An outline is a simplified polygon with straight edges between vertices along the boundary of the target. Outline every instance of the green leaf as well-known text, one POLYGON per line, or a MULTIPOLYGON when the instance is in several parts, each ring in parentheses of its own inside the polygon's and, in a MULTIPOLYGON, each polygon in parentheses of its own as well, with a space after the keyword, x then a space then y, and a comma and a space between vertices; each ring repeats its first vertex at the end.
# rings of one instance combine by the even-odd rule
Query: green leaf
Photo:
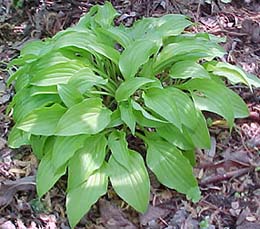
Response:
POLYGON ((110 2, 104 2, 106 3, 102 6, 99 6, 98 10, 95 16, 94 17, 95 21, 102 27, 110 27, 113 22, 114 18, 120 14, 115 10, 110 2))
POLYGON ((218 114, 225 118, 230 126, 233 126, 234 118, 243 116, 243 115, 247 116, 248 113, 246 104, 243 101, 239 96, 224 86, 211 80, 205 79, 195 79, 189 81, 181 86, 181 88, 191 91, 192 96, 195 104, 197 108, 201 110, 213 112, 218 114))
POLYGON ((248 79, 248 77, 246 73, 240 68, 231 64, 222 62, 218 62, 215 66, 213 72, 214 75, 224 76, 225 77, 231 81, 234 84, 240 83, 240 82, 245 84, 251 87, 251 85, 248 79))
POLYGON ((92 54, 100 54, 106 57, 112 61, 116 64, 118 64, 119 56, 119 52, 112 47, 109 46, 100 42, 99 42, 98 38, 94 35, 92 31, 86 29, 85 32, 75 31, 71 31, 67 33, 63 34, 57 39, 55 49, 60 49, 70 47, 75 47, 86 51, 91 53, 92 54))
POLYGON ((110 128, 118 126, 123 124, 123 121, 121 119, 121 114, 119 109, 116 109, 111 115, 111 120, 109 124, 106 128, 110 128))
POLYGON ((54 169, 51 162, 52 158, 52 147, 50 143, 46 148, 46 152, 39 165, 36 178, 37 186, 37 191, 39 198, 40 198, 51 189, 56 182, 57 182, 60 177, 66 173, 66 165, 63 166, 57 170, 54 169))
POLYGON ((34 110, 38 108, 40 108, 56 102, 60 102, 60 99, 58 95, 43 95, 43 94, 32 96, 33 91, 29 88, 25 88, 17 93, 13 99, 12 104, 13 102, 14 106, 13 117, 16 122, 20 122, 22 118, 23 118, 34 110))
POLYGON ((223 49, 218 45, 212 42, 201 40, 188 40, 182 39, 182 40, 175 43, 170 44, 164 47, 157 57, 154 64, 154 69, 155 73, 159 73, 160 72, 171 65, 173 63, 177 61, 187 60, 191 60, 196 61, 203 58, 210 60, 216 57, 222 57, 225 53, 223 49))
POLYGON ((157 132, 159 135, 170 143, 184 150, 194 149, 194 145, 190 136, 187 130, 183 128, 183 132, 173 125, 169 124, 167 124, 160 127, 156 128, 157 132))
POLYGON ((30 133, 25 132, 17 128, 15 127, 17 126, 13 126, 11 131, 9 132, 8 139, 8 146, 12 148, 18 148, 23 145, 29 145, 30 143, 29 139, 30 137, 30 133))
POLYGON ((210 78, 210 77, 207 71, 201 65, 196 63, 196 62, 188 60, 184 60, 186 61, 180 61, 174 64, 171 68, 169 73, 172 78, 178 78, 182 79, 193 78, 210 78))
POLYGON ((190 21, 188 21, 186 16, 178 14, 172 14, 168 15, 165 15, 161 17, 157 18, 147 18, 137 21, 131 29, 131 31, 130 35, 136 39, 140 38, 142 39, 146 38, 150 39, 152 38, 161 40, 162 38, 170 36, 176 36, 183 32, 184 29, 192 24, 190 21))
POLYGON ((119 64, 120 71, 121 71, 125 79, 128 79, 134 77, 138 72, 139 68, 149 60, 150 56, 157 52, 158 48, 159 48, 157 44, 153 41, 149 40, 139 40, 137 41, 136 41, 125 49, 121 55, 120 57, 119 64))
POLYGON ((140 111, 143 117, 149 120, 162 123, 168 123, 168 122, 155 117, 144 109, 141 105, 133 100, 131 100, 131 104, 134 110, 139 111, 140 111))
POLYGON ((53 86, 32 86, 31 89, 31 96, 42 95, 42 94, 47 95, 54 94, 54 95, 58 94, 57 88, 54 84, 53 86))
POLYGON ((83 68, 84 68, 84 65, 76 61, 69 61, 71 62, 57 64, 46 69, 40 70, 42 71, 37 72, 37 75, 33 76, 30 83, 33 85, 40 86, 48 86, 60 84, 66 84, 70 78, 83 68))
POLYGON ((136 121, 135 118, 131 104, 130 104, 127 102, 123 102, 119 104, 120 114, 121 112, 121 117, 122 121, 124 121, 129 128, 130 128, 131 132, 134 136, 135 132, 136 121))
POLYGON ((81 102, 84 98, 76 87, 73 86, 68 84, 60 84, 62 85, 58 85, 57 87, 59 95, 64 104, 69 108, 81 102))
POLYGON ((55 131, 55 135, 64 136, 71 136, 81 134, 95 134, 102 131, 110 122, 110 116, 112 112, 108 109, 102 106, 102 100, 99 98, 90 98, 84 100, 84 101, 75 105, 68 109, 68 110, 63 116, 60 120, 55 131))
MULTIPOLYGON (((112 185, 116 192, 121 198, 138 211, 144 213, 147 209, 149 201, 150 193, 150 185, 149 178, 143 159, 140 154, 134 151, 128 150, 126 156, 128 161, 127 165, 122 164, 119 157, 118 159, 113 153, 108 162, 109 166, 109 175, 112 185)), ((125 151, 120 151, 117 153, 125 154, 125 151)))
POLYGON ((116 159, 117 160, 122 164, 126 167, 129 163, 128 152, 128 148, 126 139, 126 135, 124 132, 120 131, 114 131, 109 135, 108 140, 108 145, 112 152, 112 153, 116 159))
POLYGON ((72 190, 87 180, 92 173, 96 170, 99 169, 104 162, 106 151, 107 141, 104 135, 100 134, 89 137, 85 142, 84 147, 77 151, 71 159, 68 165, 68 190, 72 190))
POLYGON ((186 157, 184 157, 180 151, 172 145, 164 141, 159 140, 155 141, 154 139, 146 142, 148 146, 146 161, 149 167, 153 172, 161 183, 166 186, 174 189, 181 193, 186 194, 188 198, 192 199, 193 202, 197 202, 200 198, 200 193, 197 182, 194 176, 192 171, 192 167, 186 157))
POLYGON ((83 69, 80 71, 75 75, 68 81, 68 84, 76 88, 80 91, 81 94, 83 94, 93 87, 94 86, 105 85, 108 81, 107 79, 103 79, 103 78, 97 75, 89 68, 85 68, 83 71, 83 69))
POLYGON ((168 90, 156 88, 152 88, 152 89, 147 90, 147 92, 143 93, 143 97, 145 105, 174 125, 180 129, 181 129, 181 119, 178 111, 177 106, 173 98, 169 92, 168 90))
POLYGON ((17 128, 22 130, 26 132, 29 132, 36 135, 40 135, 49 136, 54 135, 55 130, 58 122, 65 112, 66 110, 65 108, 57 104, 52 105, 54 106, 40 108, 35 110, 22 119, 20 123, 17 126, 17 128))
POLYGON ((118 26, 120 27, 116 27, 102 28, 98 28, 98 32, 99 31, 105 35, 109 36, 111 38, 117 42, 125 48, 130 45, 133 41, 129 36, 125 28, 118 26))
MULTIPOLYGON (((30 143, 34 154, 36 155, 37 159, 41 160, 44 155, 46 146, 46 142, 48 142, 49 138, 48 136, 43 136, 31 135, 30 138, 30 143)), ((49 137, 52 138, 54 137, 49 137)))
POLYGON ((52 157, 52 161, 51 161, 54 168, 55 169, 57 169, 64 165, 75 153, 77 150, 82 148, 86 139, 88 138, 88 135, 75 135, 77 136, 61 137, 63 136, 56 137, 56 139, 53 148, 52 157))
POLYGON ((201 111, 197 110, 196 117, 197 122, 195 128, 191 129, 188 127, 183 127, 184 132, 186 130, 187 130, 194 144, 197 148, 205 149, 209 149, 211 144, 209 130, 208 130, 206 121, 201 111))
POLYGON ((146 84, 155 82, 157 80, 141 77, 135 77, 137 78, 132 78, 128 79, 121 84, 120 85, 116 91, 115 97, 118 102, 125 101, 137 90, 146 84))
POLYGON ((108 184, 108 179, 106 174, 100 169, 101 170, 97 170, 88 178, 89 179, 78 187, 78 188, 70 190, 67 195, 66 204, 67 213, 71 227, 74 228, 76 225, 85 214, 89 211, 91 207, 100 197, 106 193, 108 184))
POLYGON ((197 111, 195 107, 193 102, 187 94, 176 88, 172 87, 169 87, 165 89, 167 92, 169 97, 173 99, 174 99, 176 105, 178 110, 180 119, 182 124, 183 124, 191 129, 194 129, 196 126, 198 121, 197 118, 197 111))

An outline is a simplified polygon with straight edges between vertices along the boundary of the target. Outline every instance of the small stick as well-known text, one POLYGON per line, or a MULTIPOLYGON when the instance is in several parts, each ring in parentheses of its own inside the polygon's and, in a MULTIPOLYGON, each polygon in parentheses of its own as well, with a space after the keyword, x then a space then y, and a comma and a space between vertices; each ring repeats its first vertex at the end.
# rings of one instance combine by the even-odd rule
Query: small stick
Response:
POLYGON ((236 171, 226 172, 226 173, 213 176, 208 177, 204 179, 200 182, 200 185, 204 186, 208 184, 220 182, 226 180, 244 175, 250 171, 250 169, 248 168, 242 168, 244 169, 234 170, 236 171))

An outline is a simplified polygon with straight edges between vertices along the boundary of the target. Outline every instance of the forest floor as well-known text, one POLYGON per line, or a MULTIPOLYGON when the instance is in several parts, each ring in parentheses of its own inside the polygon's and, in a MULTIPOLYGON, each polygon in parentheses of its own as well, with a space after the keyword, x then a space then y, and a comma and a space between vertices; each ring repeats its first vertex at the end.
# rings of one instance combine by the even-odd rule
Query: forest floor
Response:
MULTIPOLYGON (((237 120, 232 132, 222 123, 219 117, 212 117, 212 124, 210 128, 212 146, 210 150, 202 150, 197 152, 197 164, 194 170, 199 181, 202 193, 202 198, 198 203, 194 204, 187 200, 184 196, 162 186, 154 179, 152 183, 151 201, 147 213, 139 214, 117 197, 112 190, 98 202, 86 216, 82 219, 76 228, 109 228, 113 229, 122 228, 180 228, 184 229, 195 228, 222 228, 255 229, 260 228, 260 88, 256 89, 252 92, 242 84, 232 87, 246 102, 250 111, 250 116, 246 119, 237 120)), ((6 107, 10 102, 14 92, 5 85, 8 75, 6 63, 18 55, 20 50, 24 43, 30 40, 49 37, 77 22, 80 16, 93 5, 102 1, 47 0, 43 1, 19 0, 15 8, 11 0, 0 0, 0 229, 51 228, 69 229, 65 211, 65 180, 61 179, 49 193, 42 199, 38 201, 35 189, 35 176, 37 169, 37 161, 30 149, 26 147, 16 150, 7 147, 7 137, 12 124, 11 115, 5 113, 6 107)), ((131 26, 134 21, 144 16, 159 16, 170 13, 181 13, 187 15, 196 23, 193 28, 193 32, 207 32, 217 35, 226 37, 226 42, 222 44, 228 53, 223 60, 240 66, 245 70, 260 77, 260 0, 237 0, 228 5, 217 0, 208 5, 204 1, 146 0, 113 0, 112 3, 121 15, 116 21, 131 26)))

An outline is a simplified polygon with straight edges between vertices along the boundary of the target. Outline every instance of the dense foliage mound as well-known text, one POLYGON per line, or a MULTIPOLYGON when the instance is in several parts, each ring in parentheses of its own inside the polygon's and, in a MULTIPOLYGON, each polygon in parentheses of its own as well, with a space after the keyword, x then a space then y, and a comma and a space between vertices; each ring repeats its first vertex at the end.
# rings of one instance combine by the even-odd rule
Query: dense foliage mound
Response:
POLYGON ((67 200, 66 206, 69 220, 73 228, 80 219, 100 197, 106 193, 109 179, 116 193, 125 201, 139 212, 145 212, 149 201, 150 185, 147 167, 153 172, 162 184, 179 192, 186 194, 187 198, 195 202, 200 199, 200 192, 192 170, 195 161, 194 148, 210 148, 210 139, 208 129, 202 111, 214 112, 226 119, 229 126, 233 126, 235 118, 242 118, 248 115, 247 106, 239 96, 224 85, 225 76, 230 83, 243 83, 251 87, 257 79, 243 72, 240 68, 215 60, 226 54, 218 44, 221 39, 205 33, 191 34, 183 30, 193 24, 184 15, 168 15, 158 18, 146 18, 138 21, 130 28, 114 25, 113 20, 118 14, 109 2, 102 6, 95 6, 73 27, 59 33, 50 39, 28 43, 21 51, 20 57, 12 61, 12 69, 17 68, 11 75, 9 82, 15 81, 15 95, 8 109, 13 111, 14 126, 9 136, 9 145, 15 148, 25 145, 30 145, 40 162, 37 175, 37 191, 40 198, 65 174, 68 173, 67 200), (140 144, 138 153, 128 142, 138 140, 140 144))

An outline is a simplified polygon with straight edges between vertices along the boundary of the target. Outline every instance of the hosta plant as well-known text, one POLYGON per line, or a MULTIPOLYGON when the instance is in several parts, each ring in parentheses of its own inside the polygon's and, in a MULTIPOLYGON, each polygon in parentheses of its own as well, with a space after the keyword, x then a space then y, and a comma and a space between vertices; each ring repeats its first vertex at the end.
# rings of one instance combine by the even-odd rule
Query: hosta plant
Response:
POLYGON ((29 144, 40 161, 37 174, 37 192, 40 198, 52 188, 62 175, 67 174, 66 206, 69 222, 73 228, 100 197, 106 193, 109 183, 122 199, 139 212, 145 212, 149 201, 150 187, 148 169, 155 174, 159 181, 164 185, 186 195, 190 199, 195 202, 200 199, 200 191, 192 170, 195 159, 194 152, 196 148, 210 148, 210 136, 202 111, 213 112, 226 119, 229 126, 233 126, 235 118, 242 118, 248 115, 247 106, 237 94, 225 86, 224 81, 259 86, 259 81, 239 68, 227 63, 215 61, 226 53, 217 43, 222 39, 205 33, 192 34, 183 31, 192 24, 184 15, 168 15, 158 18, 146 18, 138 21, 130 28, 114 25, 114 19, 118 14, 109 2, 102 6, 95 6, 73 27, 60 32, 52 38, 28 43, 21 51, 20 56, 11 62, 12 70, 16 68, 10 77, 9 83, 15 81, 15 95, 8 109, 13 115, 14 125, 9 136, 9 146, 15 148, 29 144), (138 143, 138 147, 134 146, 133 142, 138 143))

